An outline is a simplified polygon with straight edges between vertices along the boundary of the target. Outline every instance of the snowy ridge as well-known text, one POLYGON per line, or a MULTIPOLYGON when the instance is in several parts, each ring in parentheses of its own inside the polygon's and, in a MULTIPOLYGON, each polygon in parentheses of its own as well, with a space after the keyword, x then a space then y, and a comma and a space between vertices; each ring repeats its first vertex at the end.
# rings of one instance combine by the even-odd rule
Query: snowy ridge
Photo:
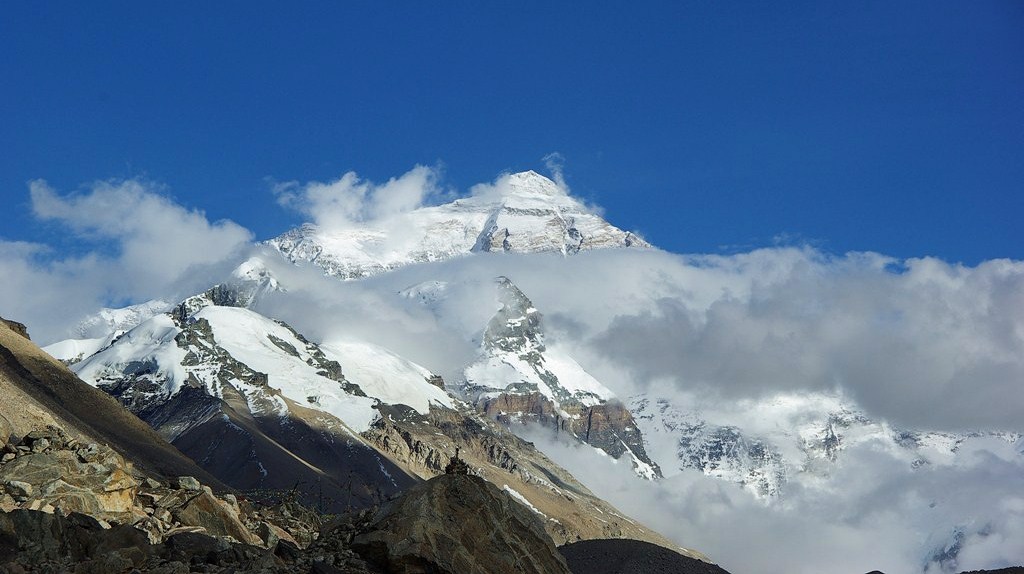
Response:
POLYGON ((338 341, 323 342, 320 346, 326 355, 340 362, 344 366, 345 378, 357 385, 368 395, 388 404, 404 404, 411 407, 421 414, 428 414, 431 404, 457 409, 456 400, 441 388, 429 382, 436 379, 435 375, 423 367, 401 357, 382 347, 362 341, 338 341))
MULTIPOLYGON (((638 476, 649 479, 660 477, 660 470, 646 455, 641 434, 628 410, 616 399, 614 393, 586 371, 564 350, 546 345, 539 312, 528 297, 506 277, 498 277, 494 282, 497 310, 482 333, 478 359, 464 368, 462 381, 456 385, 465 400, 490 417, 509 426, 515 432, 530 432, 524 425, 535 424, 556 429, 617 459, 626 456, 638 476)), ((448 287, 432 283, 406 293, 429 306, 436 305, 448 287)))
POLYGON ((43 347, 44 351, 67 365, 75 364, 107 347, 118 337, 122 335, 125 331, 115 331, 103 337, 79 339, 68 339, 43 347))
POLYGON ((167 401, 186 385, 199 386, 212 396, 223 398, 229 386, 246 398, 250 412, 284 416, 289 410, 285 399, 305 407, 331 414, 357 433, 366 430, 378 415, 374 407, 380 401, 406 404, 422 413, 428 412, 431 404, 453 407, 453 399, 442 390, 428 382, 431 374, 421 367, 371 345, 337 343, 326 351, 308 341, 286 325, 266 318, 248 309, 207 305, 179 323, 170 315, 158 315, 125 334, 112 345, 73 367, 79 376, 91 384, 109 389, 131 382, 134 402, 147 403, 167 401), (336 357, 353 361, 355 374, 366 388, 345 378, 336 357), (372 370, 373 365, 385 370, 372 370))
POLYGON ((74 365, 71 369, 83 380, 95 386, 125 376, 130 376, 145 381, 153 395, 168 397, 177 392, 189 377, 189 373, 183 366, 187 353, 176 344, 176 338, 181 332, 169 315, 162 314, 150 318, 117 339, 116 343, 74 365))
POLYGON ((184 318, 209 305, 223 305, 237 307, 249 307, 265 294, 276 291, 284 292, 285 290, 259 257, 251 257, 236 267, 228 281, 219 284, 202 293, 190 297, 176 306, 162 300, 154 300, 120 309, 103 309, 82 321, 76 329, 76 333, 87 336, 63 340, 44 347, 50 355, 67 364, 71 365, 104 349, 124 333, 151 318, 174 309, 179 317, 184 318))
POLYGON ((311 263, 323 269, 326 274, 345 279, 353 279, 377 274, 410 264, 444 260, 479 252, 555 253, 570 254, 589 249, 624 247, 646 248, 651 246, 633 233, 621 231, 593 213, 550 180, 532 171, 503 176, 492 188, 473 196, 438 206, 420 208, 394 217, 373 227, 358 226, 342 229, 325 229, 312 224, 305 224, 266 242, 297 264, 311 263))
POLYGON ((886 452, 911 468, 958 465, 960 457, 979 449, 1020 457, 1024 444, 1018 433, 953 433, 896 429, 884 421, 872 420, 842 397, 821 394, 781 395, 762 401, 741 401, 728 409, 711 409, 677 400, 640 394, 630 398, 629 406, 644 434, 649 452, 669 476, 688 469, 738 484, 760 497, 784 497, 786 484, 795 481, 806 487, 831 488, 828 479, 836 464, 841 464, 844 450, 860 446, 886 452))
POLYGON ((156 299, 118 309, 104 308, 96 313, 81 320, 72 332, 79 339, 90 339, 103 338, 114 332, 123 332, 135 327, 151 317, 169 310, 174 305, 167 301, 156 299))

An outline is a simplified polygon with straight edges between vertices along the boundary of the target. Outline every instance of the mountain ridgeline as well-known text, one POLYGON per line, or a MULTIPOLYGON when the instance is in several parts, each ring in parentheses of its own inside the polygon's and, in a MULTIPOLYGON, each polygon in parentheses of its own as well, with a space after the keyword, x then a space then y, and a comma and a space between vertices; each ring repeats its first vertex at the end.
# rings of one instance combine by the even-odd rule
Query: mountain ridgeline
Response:
MULTIPOLYGON (((44 349, 71 369, 44 360, 42 370, 9 360, 4 368, 25 370, 36 386, 13 385, 11 395, 55 416, 16 420, 8 435, 26 437, 38 425, 66 428, 91 442, 108 444, 123 458, 162 485, 150 490, 165 497, 172 477, 191 476, 216 489, 255 499, 269 493, 290 493, 292 503, 348 517, 336 525, 316 524, 316 534, 272 513, 278 522, 221 499, 206 506, 235 516, 256 539, 237 533, 271 554, 232 553, 272 568, 308 569, 325 559, 341 571, 451 571, 482 572, 647 571, 722 572, 697 551, 687 550, 599 498, 565 468, 542 451, 548 438, 623 470, 628 477, 656 487, 682 472, 697 472, 740 486, 766 505, 784 499, 789 488, 812 488, 828 479, 854 445, 874 444, 914 471, 955 464, 962 446, 996 441, 1020 452, 1021 436, 1011 433, 942 433, 895 428, 867 416, 844 397, 817 393, 711 408, 651 391, 624 397, 585 369, 556 327, 576 319, 537 307, 506 261, 542 261, 553 268, 597 250, 648 258, 654 249, 636 234, 614 227, 556 183, 532 171, 508 175, 462 199, 392 215, 378 221, 331 227, 305 224, 257 246, 259 254, 240 262, 229 277, 181 301, 149 301, 123 309, 106 309, 81 321, 73 337, 44 349), (269 309, 317 307, 286 282, 294 266, 329 287, 364 286, 382 301, 393 301, 464 337, 466 351, 443 377, 366 334, 317 338, 272 314, 269 309), (463 530, 455 542, 437 523, 496 529, 503 547, 530 553, 527 562, 510 563, 470 543, 480 533, 463 530), (459 288, 469 284, 484 301, 450 322, 445 313, 462 305, 459 288), (444 470, 456 453, 471 476, 447 477, 444 470), (460 276, 450 265, 489 262, 460 276), (480 503, 479 517, 469 511, 460 497, 480 503), (67 388, 86 398, 77 407, 67 388), (569 543, 564 558, 552 548, 569 543)), ((165 544, 166 530, 189 526, 172 518, 152 526, 152 543, 165 544)), ((8 327, 4 345, 34 356, 8 327)), ((939 536, 934 546, 954 549, 946 564, 955 565, 957 545, 939 536)), ((174 550, 162 546, 152 554, 167 563, 174 550)), ((13 450, 32 453, 32 441, 25 437, 13 450)), ((26 510, 31 497, 24 497, 11 509, 26 510)))

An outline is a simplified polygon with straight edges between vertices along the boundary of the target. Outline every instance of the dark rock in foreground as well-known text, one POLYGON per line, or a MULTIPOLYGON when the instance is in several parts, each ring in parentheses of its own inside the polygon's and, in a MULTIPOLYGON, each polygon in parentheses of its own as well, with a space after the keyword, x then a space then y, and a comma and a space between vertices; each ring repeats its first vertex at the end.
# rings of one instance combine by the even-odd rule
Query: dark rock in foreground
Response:
MULTIPOLYGON (((1000 568, 997 570, 972 570, 969 572, 965 571, 958 574, 1024 574, 1024 566, 1012 566, 1009 568, 1000 568)), ((879 570, 872 570, 866 574, 884 574, 886 573, 879 570)))
POLYGON ((78 513, 46 512, 20 509, 0 513, 0 574, 21 574, 27 572, 74 572, 91 573, 128 572, 174 574, 189 572, 229 573, 349 573, 382 574, 391 572, 473 574, 571 574, 568 567, 536 516, 494 485, 472 475, 450 473, 416 486, 374 512, 367 510, 335 519, 306 547, 293 532, 268 521, 256 523, 253 510, 236 517, 207 488, 171 490, 160 499, 186 498, 173 514, 175 526, 181 521, 202 526, 184 525, 147 532, 139 524, 111 523, 78 513))
POLYGON ((666 548, 645 542, 621 539, 606 539, 583 541, 559 547, 571 571, 576 574, 730 574, 716 565, 679 554, 666 548))
POLYGON ((414 487, 381 509, 374 518, 367 530, 354 537, 352 548, 372 565, 388 572, 420 572, 569 574, 570 570, 535 515, 492 484, 478 477, 461 474, 446 474, 414 487))

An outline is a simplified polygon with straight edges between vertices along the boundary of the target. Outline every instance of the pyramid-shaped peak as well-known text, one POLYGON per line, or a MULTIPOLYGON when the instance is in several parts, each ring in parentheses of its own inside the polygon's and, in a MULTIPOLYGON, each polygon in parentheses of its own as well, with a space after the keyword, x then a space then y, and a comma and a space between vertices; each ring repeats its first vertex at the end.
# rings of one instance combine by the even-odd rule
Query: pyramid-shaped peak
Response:
POLYGON ((566 191, 552 180, 532 170, 509 174, 507 181, 509 188, 506 192, 514 194, 524 194, 554 196, 562 196, 566 195, 566 191))

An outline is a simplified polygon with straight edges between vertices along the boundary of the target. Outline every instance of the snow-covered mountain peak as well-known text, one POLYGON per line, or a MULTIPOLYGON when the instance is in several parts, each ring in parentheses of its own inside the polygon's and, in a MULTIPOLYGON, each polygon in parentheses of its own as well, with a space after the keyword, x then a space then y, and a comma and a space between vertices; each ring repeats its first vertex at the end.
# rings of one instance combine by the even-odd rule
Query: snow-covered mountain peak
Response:
POLYGON ((553 181, 534 171, 504 175, 493 183, 473 188, 472 195, 443 205, 422 207, 377 221, 362 222, 359 226, 333 229, 307 223, 266 242, 296 264, 310 263, 323 269, 326 274, 344 279, 354 279, 382 273, 405 265, 450 259, 477 252, 552 253, 568 255, 591 249, 634 247, 649 248, 649 244, 634 234, 614 227, 553 181))
POLYGON ((542 189, 544 193, 557 194, 564 194, 564 191, 555 182, 533 170, 527 170, 522 172, 513 173, 509 175, 510 182, 514 185, 524 187, 542 189))
POLYGON ((587 372, 561 346, 545 344, 541 314, 528 297, 508 277, 500 276, 494 280, 495 297, 498 308, 485 327, 480 342, 480 353, 477 360, 464 369, 462 382, 457 385, 465 399, 489 416, 516 429, 521 424, 534 423, 565 433, 616 458, 627 455, 637 475, 652 479, 660 476, 660 470, 645 454, 642 437, 630 413, 607 387, 587 372))
POLYGON ((498 180, 494 187, 495 192, 507 201, 519 199, 535 199, 563 204, 568 200, 579 205, 579 202, 568 195, 566 190, 550 179, 533 171, 528 171, 510 174, 498 180))

